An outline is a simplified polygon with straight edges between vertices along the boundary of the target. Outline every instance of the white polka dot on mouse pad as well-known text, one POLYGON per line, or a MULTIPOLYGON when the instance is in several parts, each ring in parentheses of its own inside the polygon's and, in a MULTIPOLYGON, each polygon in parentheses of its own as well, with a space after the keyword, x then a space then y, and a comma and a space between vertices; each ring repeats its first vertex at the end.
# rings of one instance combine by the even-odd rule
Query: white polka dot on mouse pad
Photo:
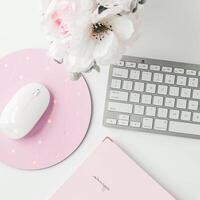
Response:
POLYGON ((41 119, 31 132, 24 138, 19 140, 12 140, 8 138, 0 131, 0 162, 4 163, 7 165, 20 169, 34 170, 35 169, 43 169, 55 165, 64 160, 76 150, 82 142, 86 135, 90 123, 91 113, 91 96, 86 82, 83 77, 78 81, 72 81, 68 79, 68 74, 64 66, 57 63, 47 56, 47 51, 40 49, 31 49, 27 50, 23 50, 9 55, 0 60, 0 89, 1 93, 0 112, 2 111, 8 102, 19 89, 29 83, 34 82, 38 82, 44 84, 49 90, 51 94, 51 101, 48 109, 41 119))

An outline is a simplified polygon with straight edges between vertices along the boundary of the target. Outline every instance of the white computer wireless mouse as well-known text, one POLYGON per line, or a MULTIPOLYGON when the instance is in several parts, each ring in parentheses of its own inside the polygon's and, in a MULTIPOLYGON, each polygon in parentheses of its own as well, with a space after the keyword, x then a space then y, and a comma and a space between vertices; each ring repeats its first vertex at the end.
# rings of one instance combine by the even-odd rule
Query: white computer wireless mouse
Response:
POLYGON ((9 138, 14 139, 20 139, 26 136, 34 127, 40 119, 47 109, 50 101, 50 94, 47 88, 43 85, 39 83, 30 83, 19 90, 13 97, 6 106, 0 115, 0 127, 1 133, 2 133, 6 134, 9 138))

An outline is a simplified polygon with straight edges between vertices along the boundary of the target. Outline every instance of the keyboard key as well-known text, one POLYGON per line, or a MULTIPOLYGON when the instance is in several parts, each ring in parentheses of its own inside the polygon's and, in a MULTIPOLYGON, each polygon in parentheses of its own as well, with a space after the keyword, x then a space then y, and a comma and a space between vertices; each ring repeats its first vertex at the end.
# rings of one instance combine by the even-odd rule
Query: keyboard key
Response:
POLYGON ((187 88, 182 88, 181 91, 181 97, 190 98, 191 94, 191 89, 187 88))
POLYGON ((185 70, 181 68, 174 68, 174 73, 180 74, 184 74, 184 72, 185 70))
POLYGON ((138 69, 142 69, 147 70, 148 68, 148 64, 139 63, 138 65, 138 69))
POLYGON ((153 125, 153 119, 151 118, 143 118, 143 120, 142 127, 146 129, 152 129, 153 125))
POLYGON ((156 71, 160 71, 160 69, 161 67, 157 65, 150 65, 150 70, 156 71))
POLYGON ((179 119, 179 115, 180 111, 178 110, 170 110, 169 114, 169 118, 172 119, 179 119))
POLYGON ((132 104, 128 104, 115 102, 109 102, 108 105, 108 111, 116 112, 127 113, 132 113, 133 107, 133 105, 132 104))
POLYGON ((177 106, 176 104, 177 108, 185 109, 186 107, 186 103, 188 102, 184 99, 177 99, 177 106))
POLYGON ((129 117, 130 119, 129 115, 124 115, 120 114, 119 116, 119 120, 124 120, 129 121, 129 117))
POLYGON ((200 135, 200 125, 196 124, 181 122, 174 121, 170 121, 169 124, 169 131, 179 133, 192 134, 196 135, 200 135))
POLYGON ((133 83, 132 81, 131 81, 123 81, 123 85, 122 89, 130 91, 131 89, 132 91, 133 83))
POLYGON ((189 100, 188 107, 188 109, 193 110, 198 110, 198 105, 199 107, 198 102, 198 101, 189 100))
POLYGON ((141 102, 144 104, 151 104, 152 95, 151 97, 151 95, 143 94, 141 98, 141 102))
POLYGON ((111 84, 111 88, 116 89, 120 89, 121 87, 121 80, 116 79, 112 79, 111 84))
POLYGON ((195 70, 186 70, 186 74, 189 75, 195 76, 197 73, 195 70))
POLYGON ((150 72, 142 72, 142 80, 145 81, 151 81, 152 73, 150 72))
POLYGON ((154 84, 149 84, 149 82, 146 86, 146 92, 151 93, 155 93, 156 89, 156 85, 154 84))
POLYGON ((168 107, 174 107, 175 105, 175 100, 176 99, 172 98, 167 97, 165 100, 165 106, 168 107))
POLYGON ((182 111, 181 114, 181 120, 188 121, 190 121, 191 117, 191 112, 186 111, 182 111))
POLYGON ((117 68, 113 68, 113 77, 124 78, 128 78, 128 70, 126 69, 117 68))
POLYGON ((193 113, 193 116, 192 121, 196 122, 200 122, 200 113, 193 113))
POLYGON ((149 116, 155 116, 156 114, 156 108, 154 107, 146 107, 146 115, 149 116))
POLYGON ((114 64, 118 66, 124 67, 125 63, 124 61, 120 61, 114 64))
POLYGON ((128 126, 129 125, 129 121, 123 120, 118 120, 118 125, 124 126, 128 126))
POLYGON ((135 68, 136 68, 136 63, 134 62, 126 62, 125 66, 126 64, 126 67, 135 68))
POLYGON ((188 86, 191 87, 198 87, 198 79, 196 78, 189 78, 188 86))
POLYGON ((122 101, 128 101, 128 92, 124 92, 112 90, 110 92, 110 98, 111 100, 122 101))
POLYGON ((186 85, 187 77, 181 76, 177 76, 177 85, 185 86, 186 85))
POLYGON ((138 93, 131 93, 130 97, 130 101, 135 103, 139 103, 140 99, 140 94, 138 93))
POLYGON ((174 84, 175 80, 175 75, 173 75, 167 74, 165 77, 165 83, 168 84, 174 84))
POLYGON ((135 82, 134 89, 134 91, 143 92, 144 90, 144 83, 139 82, 135 82))
POLYGON ((130 126, 136 128, 140 128, 141 124, 142 123, 138 122, 131 121, 130 124, 130 126))
POLYGON ((166 131, 167 129, 168 121, 167 120, 155 119, 154 129, 159 130, 166 131))
POLYGON ((157 116, 161 118, 167 118, 168 110, 169 109, 163 108, 158 108, 158 111, 157 116))
POLYGON ((162 106, 163 104, 163 97, 159 96, 154 96, 153 100, 153 104, 158 106, 162 106))
POLYGON ((131 70, 130 75, 130 79, 139 80, 140 76, 140 71, 136 70, 131 70))
POLYGON ((172 71, 172 67, 169 67, 163 66, 162 69, 163 72, 166 72, 171 73, 172 71))
POLYGON ((185 109, 186 108, 187 100, 183 99, 177 99, 177 106, 176 104, 177 108, 180 108, 185 109))
POLYGON ((179 88, 177 87, 170 87, 169 90, 169 95, 172 96, 179 96, 179 88))
POLYGON ((135 105, 134 108, 134 114, 141 115, 145 114, 144 113, 144 106, 139 105, 135 105))
POLYGON ((106 119, 106 123, 109 124, 116 125, 117 124, 117 120, 115 119, 108 119, 110 118, 106 119))
POLYGON ((154 73, 153 81, 156 82, 162 83, 163 81, 163 74, 159 73, 154 73))
POLYGON ((200 99, 200 90, 193 90, 193 98, 196 99, 200 99))
POLYGON ((168 86, 164 85, 159 85, 158 88, 158 94, 166 95, 168 92, 168 86))

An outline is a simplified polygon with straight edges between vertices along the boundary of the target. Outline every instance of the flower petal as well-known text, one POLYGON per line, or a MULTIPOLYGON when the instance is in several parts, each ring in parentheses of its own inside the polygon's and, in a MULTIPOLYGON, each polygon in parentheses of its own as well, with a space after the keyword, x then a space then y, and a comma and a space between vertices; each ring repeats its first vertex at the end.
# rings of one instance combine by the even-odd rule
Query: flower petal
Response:
POLYGON ((65 68, 70 72, 75 73, 87 72, 92 67, 94 63, 94 59, 93 61, 92 57, 81 57, 81 58, 77 56, 69 55, 67 55, 64 59, 65 68))
POLYGON ((112 47, 113 42, 116 38, 117 37, 113 34, 114 33, 110 31, 108 34, 106 34, 102 40, 98 40, 96 44, 96 46, 94 50, 93 56, 96 58, 102 57, 106 55, 111 47, 112 47))
POLYGON ((73 54, 67 54, 65 58, 64 56, 64 62, 68 71, 73 72, 83 72, 87 71, 91 68, 94 63, 93 51, 94 51, 95 44, 93 40, 89 40, 87 41, 89 42, 81 44, 84 45, 77 51, 79 52, 73 52, 73 54))
POLYGON ((98 13, 98 9, 96 9, 96 10, 93 14, 93 23, 96 23, 106 18, 108 18, 116 15, 120 13, 121 11, 121 7, 115 7, 112 9, 108 9, 103 12, 100 14, 98 13))
POLYGON ((66 42, 63 42, 59 40, 54 40, 50 45, 49 51, 48 54, 54 59, 58 61, 62 61, 62 60, 64 56, 67 52, 66 48, 67 44, 66 42))
POLYGON ((131 37, 135 30, 134 27, 133 23, 128 17, 122 16, 115 16, 117 17, 113 17, 111 23, 114 31, 118 36, 121 40, 127 40, 131 37))
POLYGON ((52 0, 42 0, 40 1, 41 5, 40 3, 41 6, 42 14, 46 11, 52 0))
POLYGON ((136 2, 136 0, 97 0, 98 7, 96 9, 93 14, 94 14, 94 21, 95 23, 106 18, 114 16, 118 14, 130 12, 131 10, 132 4, 136 2), (103 7, 107 9, 105 9, 101 12, 99 12, 99 7, 103 7))
MULTIPOLYGON (((107 45, 107 50, 106 48, 104 54, 101 54, 101 56, 97 56, 97 57, 94 56, 98 65, 104 65, 113 63, 120 58, 124 49, 123 46, 123 44, 121 44, 116 35, 112 32, 111 31, 109 45, 107 45)), ((105 46, 102 43, 101 49, 103 50, 105 46)), ((98 50, 96 47, 95 51, 97 51, 101 48, 99 46, 98 50)))

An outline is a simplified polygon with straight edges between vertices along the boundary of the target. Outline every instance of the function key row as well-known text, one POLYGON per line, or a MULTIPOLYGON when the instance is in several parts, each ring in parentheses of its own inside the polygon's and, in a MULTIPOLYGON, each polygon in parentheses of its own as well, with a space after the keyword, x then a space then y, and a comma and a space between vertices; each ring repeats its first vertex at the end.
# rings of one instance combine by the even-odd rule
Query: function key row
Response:
POLYGON ((175 67, 163 66, 162 67, 158 65, 150 65, 142 63, 128 62, 123 61, 119 61, 116 65, 121 67, 136 68, 145 70, 160 71, 169 73, 173 73, 171 72, 178 74, 184 74, 192 76, 198 76, 196 75, 200 76, 200 70, 199 72, 196 70, 189 70, 191 69, 186 70, 180 67, 180 68, 175 67))

